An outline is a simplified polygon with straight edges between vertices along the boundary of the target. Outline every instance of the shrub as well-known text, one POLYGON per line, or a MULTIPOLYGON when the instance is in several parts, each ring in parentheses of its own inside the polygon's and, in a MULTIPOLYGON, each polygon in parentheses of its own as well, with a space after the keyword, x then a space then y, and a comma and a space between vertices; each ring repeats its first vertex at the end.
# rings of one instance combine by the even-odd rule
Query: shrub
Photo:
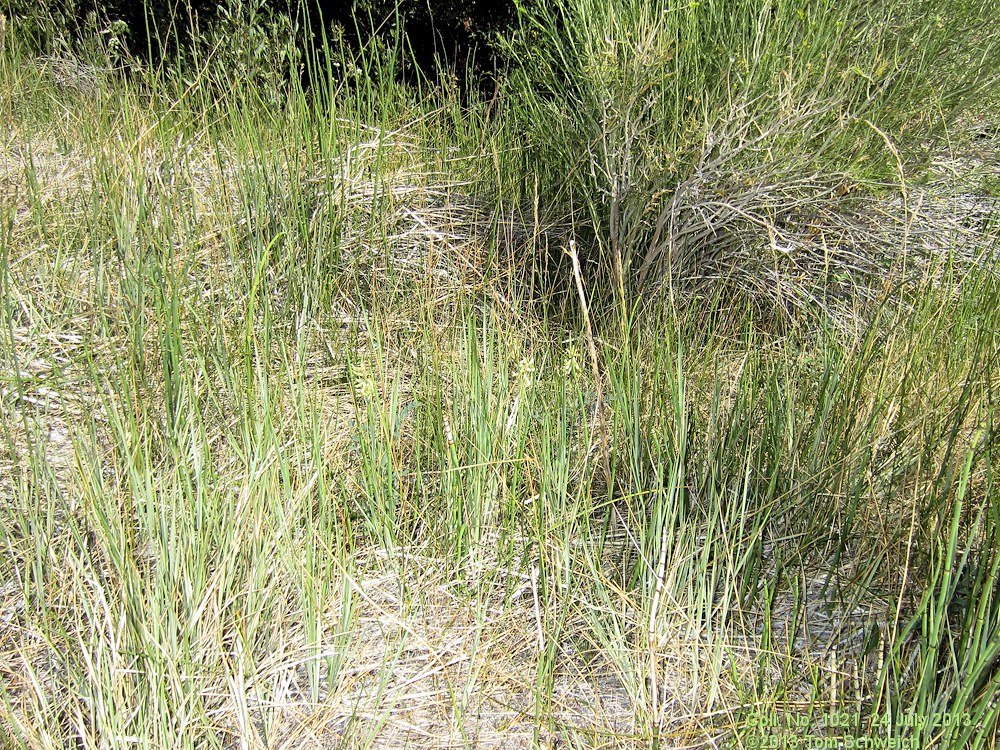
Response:
POLYGON ((165 56, 171 56, 190 45, 195 19, 212 17, 218 4, 207 0, 54 0, 5 0, 9 15, 19 18, 21 28, 34 30, 38 52, 51 52, 54 45, 74 48, 78 53, 93 45, 96 36, 100 36, 114 25, 123 25, 117 38, 123 45, 123 51, 145 58, 151 56, 156 63, 165 56))
POLYGON ((322 51, 325 44, 331 44, 334 57, 340 56, 339 42, 344 42, 356 52, 377 38, 382 43, 408 36, 402 47, 409 79, 433 75, 442 66, 457 71, 478 70, 471 78, 490 82, 498 61, 491 41, 494 35, 508 29, 516 19, 514 1, 488 2, 473 0, 358 0, 343 2, 327 0, 269 0, 212 2, 208 0, 31 0, 3 0, 0 11, 19 18, 20 28, 33 30, 39 51, 48 52, 57 40, 72 46, 85 45, 115 22, 124 24, 125 33, 118 37, 128 53, 157 63, 175 58, 205 40, 198 36, 207 33, 217 40, 219 34, 239 28, 244 36, 246 28, 257 27, 260 39, 236 41, 238 47, 260 49, 260 43, 285 45, 270 38, 276 33, 283 41, 291 30, 296 46, 295 56, 301 57, 310 51, 322 51))

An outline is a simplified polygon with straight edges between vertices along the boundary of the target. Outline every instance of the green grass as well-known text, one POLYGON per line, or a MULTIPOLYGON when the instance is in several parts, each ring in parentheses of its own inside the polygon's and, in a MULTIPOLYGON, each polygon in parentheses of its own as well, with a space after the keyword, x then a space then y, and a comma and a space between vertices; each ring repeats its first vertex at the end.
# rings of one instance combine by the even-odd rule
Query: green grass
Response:
POLYGON ((1000 46, 991 31, 997 13, 991 4, 976 0, 813 3, 796 0, 708 0, 693 2, 562 0, 539 4, 507 46, 516 62, 507 87, 514 142, 526 157, 514 174, 538 182, 546 208, 561 222, 571 215, 585 238, 596 294, 608 301, 624 291, 667 285, 674 297, 693 291, 703 294, 699 281, 718 288, 720 275, 730 282, 726 294, 747 294, 768 306, 795 307, 797 316, 814 307, 832 258, 858 291, 895 263, 899 234, 869 235, 833 247, 812 242, 816 225, 841 224, 850 236, 851 187, 897 181, 899 148, 917 165, 929 138, 947 128, 959 113, 994 92, 1000 46), (770 251, 779 270, 765 285, 759 260, 770 251))
MULTIPOLYGON (((683 274, 644 298, 624 282, 605 296, 589 250, 611 241, 604 196, 580 204, 583 183, 556 185, 572 149, 561 156, 520 143, 533 90, 512 91, 490 114, 438 90, 419 97, 376 76, 393 59, 372 53, 370 77, 315 95, 262 82, 240 90, 212 62, 174 73, 134 71, 131 81, 98 71, 99 98, 77 89, 9 37, 0 62, 5 149, 0 185, 0 747, 554 747, 753 747, 769 737, 899 737, 920 746, 996 748, 1000 681, 1000 533, 995 470, 1000 312, 995 225, 987 195, 914 187, 905 132, 927 127, 907 110, 933 82, 922 68, 885 103, 899 118, 873 121, 855 155, 875 153, 903 178, 875 190, 844 160, 842 170, 889 228, 872 227, 858 206, 791 180, 803 162, 751 168, 777 186, 762 204, 750 192, 725 199, 765 215, 785 195, 812 223, 772 239, 827 244, 826 298, 794 280, 797 266, 748 265, 761 245, 703 241, 691 250, 738 258, 726 279, 683 274), (847 264, 865 246, 872 258, 892 236, 901 244, 875 283, 847 264), (564 254, 580 244, 588 316, 564 254), (808 294, 793 301, 759 294, 774 278, 808 294)), ((666 147, 685 160, 687 104, 681 117, 634 134, 636 147, 666 147)), ((685 85, 726 97, 697 44, 685 63, 685 85)), ((765 68, 788 42, 763 36, 751 102, 772 93, 765 68)), ((743 21, 708 3, 678 10, 743 35, 743 21)), ((593 9, 595 22, 666 24, 637 6, 616 20, 593 9)), ((728 228, 735 238, 780 228, 775 217, 728 228)), ((715 164, 720 187, 741 170, 739 155, 715 164)), ((833 45, 840 6, 815 19, 833 45)), ((637 238, 649 227, 627 211, 614 220, 637 238)), ((572 31, 600 48, 606 37, 584 24, 572 31)), ((960 119, 950 124, 955 161, 962 155, 960 119)), ((954 85, 972 80, 957 51, 954 85)), ((804 79, 802 92, 838 93, 804 79)), ((851 152, 841 139, 826 165, 851 152)))

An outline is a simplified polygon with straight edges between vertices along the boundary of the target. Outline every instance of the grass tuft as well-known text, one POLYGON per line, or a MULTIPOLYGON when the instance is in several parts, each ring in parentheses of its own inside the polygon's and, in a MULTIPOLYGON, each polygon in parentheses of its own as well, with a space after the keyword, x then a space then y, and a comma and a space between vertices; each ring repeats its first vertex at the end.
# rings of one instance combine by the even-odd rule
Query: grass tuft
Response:
MULTIPOLYGON (((493 103, 462 103, 451 90, 408 91, 395 81, 391 50, 362 52, 356 74, 307 92, 276 68, 237 89, 218 59, 153 72, 133 61, 93 78, 99 96, 56 79, 52 62, 18 41, 16 17, 0 28, 0 114, 5 138, 0 179, 0 745, 16 748, 217 747, 751 747, 766 742, 906 741, 922 747, 996 748, 1000 678, 1000 540, 996 480, 1000 287, 997 272, 994 87, 995 13, 978 1, 875 6, 778 3, 605 4, 571 0, 525 12, 518 67, 493 103)), ((233 29, 264 22, 232 12, 233 29)), ((257 34, 284 33, 269 20, 257 34)))

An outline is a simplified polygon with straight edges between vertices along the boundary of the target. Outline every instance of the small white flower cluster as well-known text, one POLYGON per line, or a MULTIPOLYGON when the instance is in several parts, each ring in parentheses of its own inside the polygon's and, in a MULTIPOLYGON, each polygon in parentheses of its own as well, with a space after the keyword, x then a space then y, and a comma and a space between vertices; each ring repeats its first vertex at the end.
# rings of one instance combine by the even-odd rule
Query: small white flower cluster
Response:
POLYGON ((518 364, 516 378, 519 391, 527 390, 531 389, 535 382, 536 368, 533 359, 525 357, 520 360, 518 364))
POLYGON ((578 377, 582 370, 582 357, 578 347, 571 341, 562 364, 562 370, 564 377, 574 379, 578 377))
POLYGON ((379 389, 374 379, 370 376, 364 376, 358 379, 356 386, 356 391, 363 401, 369 403, 377 401, 379 397, 379 389))

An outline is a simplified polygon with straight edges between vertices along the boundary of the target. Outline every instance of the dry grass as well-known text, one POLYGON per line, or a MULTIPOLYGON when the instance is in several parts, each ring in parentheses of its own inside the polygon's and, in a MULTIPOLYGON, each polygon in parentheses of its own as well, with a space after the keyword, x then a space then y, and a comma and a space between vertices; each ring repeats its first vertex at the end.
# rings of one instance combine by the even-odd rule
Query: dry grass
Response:
MULTIPOLYGON (((717 278, 764 289, 789 310, 833 310, 811 291, 833 267, 870 276, 896 268, 896 257, 854 270, 854 258, 894 243, 943 286, 949 275, 932 260, 948 255, 980 286, 923 287, 884 318, 851 318, 864 332, 735 335, 704 345, 677 319, 586 333, 591 368, 582 367, 580 336, 546 320, 530 295, 520 294, 512 261, 561 235, 488 206, 474 180, 486 156, 442 158, 430 124, 416 119, 383 129, 342 117, 330 144, 228 113, 222 125, 157 119, 135 99, 120 111, 57 89, 53 101, 68 103, 39 128, 23 122, 9 130, 0 175, 6 237, 0 404, 0 728, 22 746, 393 747, 735 747, 751 735, 747 715, 909 701, 924 635, 905 629, 922 596, 942 583, 921 570, 938 541, 932 526, 963 501, 970 519, 991 500, 996 338, 973 330, 968 296, 996 281, 975 266, 995 248, 990 199, 941 176, 961 161, 941 158, 926 190, 868 192, 856 201, 821 181, 795 201, 760 181, 718 203, 708 197, 728 170, 710 163, 676 191, 662 225, 690 280, 717 278), (760 248, 786 251, 787 263, 759 268, 760 248), (903 675, 895 694, 877 683, 894 662, 903 675), (968 457, 967 494, 939 478, 958 474, 968 457), (607 440, 605 468, 592 459, 597 437, 607 440), (608 426, 592 423, 596 400, 606 404, 608 426)), ((968 521, 962 549, 990 555, 968 521)))

